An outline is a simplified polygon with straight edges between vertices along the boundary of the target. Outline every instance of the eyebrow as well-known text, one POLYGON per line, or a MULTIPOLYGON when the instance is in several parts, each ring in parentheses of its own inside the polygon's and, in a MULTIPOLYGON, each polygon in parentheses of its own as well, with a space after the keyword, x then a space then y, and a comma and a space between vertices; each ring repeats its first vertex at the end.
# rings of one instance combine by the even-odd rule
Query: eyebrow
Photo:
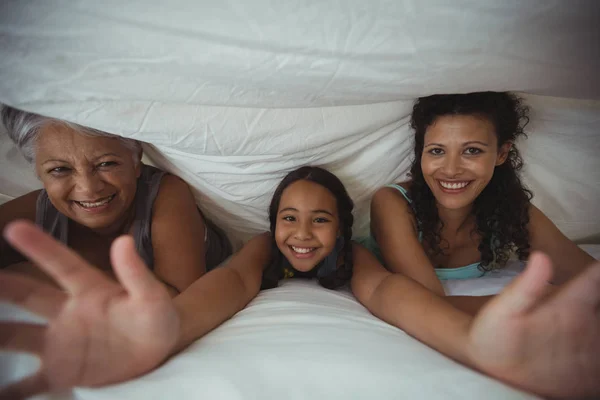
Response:
MULTIPOLYGON (((93 158, 94 161, 106 156, 113 156, 118 158, 122 158, 122 156, 116 153, 109 152, 93 158)), ((50 159, 43 162, 42 165, 44 165, 47 163, 54 162, 69 163, 68 161, 59 159, 50 159)))
POLYGON ((49 159, 45 161, 41 164, 44 165, 51 162, 56 162, 67 163, 69 162, 65 160, 55 159, 49 159))
MULTIPOLYGON (((473 144, 479 144, 486 147, 489 147, 489 144, 479 141, 471 141, 463 143, 463 146, 465 146, 473 144)), ((426 148, 432 146, 445 147, 443 144, 439 143, 430 143, 424 146, 424 148, 426 148)))
POLYGON ((110 152, 109 152, 96 157, 93 159, 95 160, 99 159, 103 157, 107 156, 122 157, 122 156, 116 153, 110 152))
MULTIPOLYGON (((330 216, 334 217, 333 213, 332 213, 329 211, 321 209, 316 209, 318 210, 311 210, 311 213, 322 213, 330 215, 330 216)), ((292 207, 287 207, 287 208, 280 210, 278 214, 280 214, 287 211, 291 211, 298 212, 298 210, 292 207)))

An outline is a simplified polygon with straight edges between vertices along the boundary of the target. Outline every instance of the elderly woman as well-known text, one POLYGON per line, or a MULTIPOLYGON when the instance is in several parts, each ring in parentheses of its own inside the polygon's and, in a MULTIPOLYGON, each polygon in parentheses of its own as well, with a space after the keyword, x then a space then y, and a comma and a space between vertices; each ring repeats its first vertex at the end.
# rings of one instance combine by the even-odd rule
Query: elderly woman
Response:
MULTIPOLYGON (((520 173, 523 163, 515 144, 516 139, 524 135, 523 129, 528 120, 528 107, 514 94, 503 92, 481 92, 466 94, 435 95, 418 99, 413 108, 411 126, 415 131, 414 158, 410 172, 411 181, 390 185, 376 192, 371 205, 371 236, 366 243, 391 272, 401 273, 415 280, 435 293, 444 296, 441 279, 470 279, 482 276, 488 271, 503 267, 512 254, 524 261, 532 251, 541 251, 549 255, 555 267, 552 282, 556 284, 564 283, 593 263, 594 259, 575 245, 531 202, 532 194, 521 182, 520 173)), ((490 297, 451 297, 447 300, 467 312, 475 313, 490 297)))
MULTIPOLYGON (((109 250, 113 239, 125 233, 133 236, 138 253, 172 295, 180 293, 209 269, 213 268, 231 254, 231 245, 224 233, 201 214, 188 185, 178 177, 142 163, 142 148, 140 142, 62 121, 41 116, 5 106, 0 115, 9 135, 27 160, 34 164, 36 173, 45 188, 19 197, 0 206, 0 230, 13 219, 27 219, 33 221, 58 240, 72 248, 91 264, 112 275, 109 250)), ((0 267, 47 279, 44 274, 8 245, 4 240, 0 238, 0 267)))

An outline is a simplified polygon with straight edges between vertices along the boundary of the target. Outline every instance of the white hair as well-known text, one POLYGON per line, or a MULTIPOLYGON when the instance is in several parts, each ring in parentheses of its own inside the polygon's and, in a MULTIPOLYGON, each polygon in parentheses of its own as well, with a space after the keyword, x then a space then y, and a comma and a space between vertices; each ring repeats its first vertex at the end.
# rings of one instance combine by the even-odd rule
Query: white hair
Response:
POLYGON ((84 135, 95 137, 106 137, 119 139, 124 146, 132 152, 133 159, 136 164, 139 162, 142 149, 141 143, 136 140, 123 137, 65 121, 51 118, 20 110, 4 105, 0 105, 1 109, 0 115, 9 137, 15 144, 23 156, 29 163, 33 163, 35 156, 35 144, 41 128, 50 124, 60 124, 68 127, 84 135))

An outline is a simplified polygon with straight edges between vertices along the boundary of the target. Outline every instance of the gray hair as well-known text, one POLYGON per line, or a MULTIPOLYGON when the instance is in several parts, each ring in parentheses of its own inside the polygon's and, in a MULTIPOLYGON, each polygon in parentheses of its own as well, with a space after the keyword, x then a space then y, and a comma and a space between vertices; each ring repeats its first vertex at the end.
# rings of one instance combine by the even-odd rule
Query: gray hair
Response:
POLYGON ((139 162, 139 156, 143 150, 140 142, 136 140, 123 137, 58 119, 55 119, 20 110, 4 105, 0 105, 1 109, 0 113, 1 119, 7 131, 8 135, 28 162, 32 163, 35 157, 35 144, 41 128, 49 124, 61 124, 75 130, 84 135, 95 137, 106 137, 119 139, 123 145, 131 151, 135 163, 139 162))

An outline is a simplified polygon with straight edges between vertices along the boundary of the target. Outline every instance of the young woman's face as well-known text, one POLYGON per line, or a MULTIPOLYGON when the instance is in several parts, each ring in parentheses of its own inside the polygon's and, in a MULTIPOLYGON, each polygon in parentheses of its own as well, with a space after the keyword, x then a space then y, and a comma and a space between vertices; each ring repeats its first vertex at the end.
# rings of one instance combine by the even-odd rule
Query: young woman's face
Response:
POLYGON ((283 192, 280 200, 275 231, 275 240, 279 249, 296 270, 305 272, 311 270, 321 261, 334 250, 339 231, 339 219, 336 198, 328 189, 316 183, 304 180, 299 180, 288 186, 283 192))
POLYGON ((140 174, 140 164, 135 162, 131 151, 115 138, 86 136, 69 127, 56 124, 42 128, 36 142, 36 154, 35 158, 36 170, 53 205, 64 215, 82 225, 101 233, 109 233, 120 228, 133 202, 137 187, 137 179, 140 174))
POLYGON ((466 207, 470 207, 475 200, 492 178, 495 167, 506 161, 511 144, 505 144, 498 150, 496 133, 493 124, 485 118, 469 115, 439 116, 426 131, 424 139, 424 148, 421 159, 421 166, 424 179, 432 191, 439 205, 448 209, 460 209, 466 207))

